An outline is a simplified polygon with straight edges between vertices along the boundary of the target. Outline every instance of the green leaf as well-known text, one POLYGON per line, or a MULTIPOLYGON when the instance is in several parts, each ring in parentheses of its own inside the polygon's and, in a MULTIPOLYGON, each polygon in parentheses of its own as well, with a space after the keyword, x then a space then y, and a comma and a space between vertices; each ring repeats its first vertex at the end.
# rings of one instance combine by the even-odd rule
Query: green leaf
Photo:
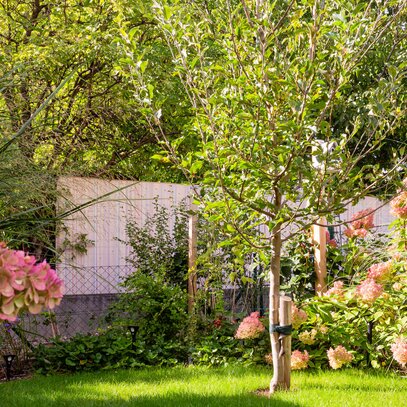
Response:
POLYGON ((139 64, 141 72, 144 73, 148 65, 148 61, 144 61, 140 62, 140 66, 139 64))
POLYGON ((65 359, 65 364, 68 366, 76 366, 76 364, 72 359, 68 358, 65 359))
POLYGON ((169 20, 173 14, 173 12, 172 8, 166 5, 165 4, 163 9, 164 13, 164 18, 167 20, 169 20))
POLYGON ((193 162, 190 168, 191 173, 194 174, 201 169, 203 165, 203 161, 197 161, 193 162))

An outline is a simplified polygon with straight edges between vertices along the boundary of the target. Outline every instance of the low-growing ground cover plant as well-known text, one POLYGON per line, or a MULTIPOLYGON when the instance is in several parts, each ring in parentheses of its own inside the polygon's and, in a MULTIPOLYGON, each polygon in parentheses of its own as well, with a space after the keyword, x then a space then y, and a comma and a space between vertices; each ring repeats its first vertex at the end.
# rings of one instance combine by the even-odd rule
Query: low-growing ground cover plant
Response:
POLYGON ((146 366, 173 366, 177 364, 183 364, 187 361, 186 354, 187 347, 185 343, 178 340, 170 340, 160 335, 150 342, 140 337, 133 342, 129 330, 125 328, 111 328, 94 335, 77 335, 68 340, 53 339, 49 344, 41 344, 35 348, 33 353, 35 358, 34 366, 37 372, 45 374, 59 372, 71 372, 104 370, 122 368, 138 368, 146 366))

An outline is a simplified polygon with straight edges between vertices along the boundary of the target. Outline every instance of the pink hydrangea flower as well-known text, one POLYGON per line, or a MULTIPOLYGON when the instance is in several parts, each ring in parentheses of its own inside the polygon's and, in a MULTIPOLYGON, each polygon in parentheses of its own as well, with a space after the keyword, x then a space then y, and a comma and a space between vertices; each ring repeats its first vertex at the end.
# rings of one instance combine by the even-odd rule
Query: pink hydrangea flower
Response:
POLYGON ((391 277, 392 273, 392 268, 393 264, 392 261, 389 261, 385 262, 374 264, 369 268, 367 276, 368 279, 373 279, 377 281, 378 282, 382 282, 387 280, 391 277))
POLYGON ((304 369, 308 367, 309 355, 307 351, 302 352, 298 350, 294 350, 292 353, 291 358, 291 369, 293 370, 297 370, 304 369))
POLYGON ((362 210, 353 215, 351 219, 352 221, 351 226, 355 229, 362 229, 369 230, 374 227, 374 209, 372 208, 367 208, 369 209, 362 210))
POLYGON ((353 357, 351 353, 346 350, 342 345, 340 345, 333 349, 332 347, 327 351, 327 355, 329 360, 329 365, 334 369, 338 369, 342 367, 343 365, 348 363, 352 361, 353 357))
POLYGON ((390 212, 395 216, 402 219, 407 219, 407 191, 403 191, 393 199, 390 203, 391 208, 390 212))
POLYGON ((326 241, 327 245, 331 246, 329 247, 337 248, 338 246, 337 242, 334 238, 332 239, 331 240, 329 231, 326 231, 326 241))
POLYGON ((363 281, 357 286, 356 290, 355 295, 365 302, 370 303, 374 302, 377 298, 381 296, 383 292, 383 287, 380 283, 379 285, 374 279, 368 278, 363 281))
POLYGON ((351 227, 346 229, 345 229, 344 233, 348 238, 357 237, 361 238, 365 238, 367 234, 367 230, 365 229, 354 229, 351 227))
POLYGON ((404 367, 407 363, 407 339, 398 338, 391 346, 391 350, 393 354, 393 358, 404 367))
POLYGON ((63 282, 58 277, 55 271, 49 265, 46 261, 36 264, 35 257, 26 255, 23 251, 19 251, 8 249, 4 243, 0 241, 0 319, 10 321, 15 321, 20 311, 27 310, 32 313, 39 313, 44 307, 53 308, 60 303, 63 293, 63 282))
POLYGON ((308 316, 307 316, 306 312, 300 309, 294 304, 292 304, 292 325, 293 329, 298 329, 302 323, 303 323, 307 320, 308 316))
POLYGON ((352 216, 351 221, 351 225, 344 231, 345 235, 349 238, 356 237, 363 238, 367 236, 367 231, 374 227, 374 221, 373 223, 374 213, 374 209, 370 208, 358 212, 352 216))
POLYGON ((403 258, 403 254, 398 251, 394 251, 392 254, 392 258, 396 261, 397 261, 397 262, 402 260, 403 258))
POLYGON ((343 281, 335 281, 333 285, 330 289, 326 291, 325 296, 334 296, 343 297, 344 293, 343 288, 344 288, 344 284, 343 281))
POLYGON ((253 312, 241 322, 235 334, 235 338, 240 339, 253 339, 259 337, 264 330, 266 329, 260 320, 260 316, 259 312, 253 312))

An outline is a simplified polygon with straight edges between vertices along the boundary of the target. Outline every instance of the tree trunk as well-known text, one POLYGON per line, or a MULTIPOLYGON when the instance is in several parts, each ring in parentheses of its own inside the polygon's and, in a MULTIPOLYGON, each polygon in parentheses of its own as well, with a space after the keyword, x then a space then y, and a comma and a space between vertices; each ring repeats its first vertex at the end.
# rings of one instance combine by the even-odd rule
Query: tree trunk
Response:
MULTIPOLYGON (((270 294, 269 317, 271 346, 273 363, 273 377, 270 383, 270 394, 281 389, 287 390, 290 386, 291 358, 291 338, 290 334, 283 334, 276 331, 277 327, 291 325, 291 300, 288 296, 280 298, 280 285, 281 253, 282 247, 281 226, 277 224, 273 230, 272 244, 273 256, 271 260, 270 281, 270 294)), ((277 189, 275 192, 275 205, 277 209, 281 209, 281 195, 277 189)))
POLYGON ((198 219, 196 214, 191 214, 189 218, 189 242, 188 265, 189 269, 188 274, 188 313, 192 314, 194 307, 195 299, 197 288, 196 264, 197 256, 197 227, 198 219))
MULTIPOLYGON (((279 317, 280 275, 281 245, 281 232, 277 231, 274 235, 272 240, 273 256, 271 261, 270 282, 270 294, 269 317, 270 328, 275 327, 279 325, 279 317)), ((273 362, 273 377, 270 383, 270 393, 274 392, 279 388, 283 382, 283 365, 279 356, 280 350, 279 333, 270 329, 271 346, 273 362)))
MULTIPOLYGON (((291 375, 291 331, 286 334, 280 334, 280 352, 279 356, 282 360, 283 368, 283 383, 279 386, 285 389, 290 389, 291 375)), ((291 327, 292 321, 292 301, 290 297, 286 296, 281 296, 279 304, 280 306, 279 311, 280 325, 286 327, 291 327)))
MULTIPOLYGON (((327 228, 322 226, 316 225, 312 225, 312 233, 314 248, 314 265, 316 276, 316 280, 315 287, 316 295, 321 296, 326 292, 327 265, 326 260, 326 234, 327 228)), ((320 218, 317 223, 327 225, 326 218, 320 218)))

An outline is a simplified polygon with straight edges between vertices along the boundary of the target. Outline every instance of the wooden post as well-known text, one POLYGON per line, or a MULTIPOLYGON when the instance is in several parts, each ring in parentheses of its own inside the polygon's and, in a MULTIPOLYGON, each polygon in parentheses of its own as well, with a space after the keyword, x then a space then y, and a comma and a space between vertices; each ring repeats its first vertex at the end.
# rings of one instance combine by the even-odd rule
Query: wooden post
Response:
MULTIPOLYGON (((315 291, 318 296, 322 296, 325 291, 326 293, 326 279, 327 275, 326 252, 326 233, 327 229, 326 226, 312 225, 312 238, 315 249, 314 254, 314 264, 316 276, 316 280, 315 291)), ((320 218, 318 223, 320 224, 327 225, 327 222, 325 218, 320 218)))
MULTIPOLYGON (((288 335, 280 334, 280 341, 281 345, 280 354, 282 359, 283 373, 283 382, 279 387, 283 389, 290 389, 291 379, 291 334, 288 335)), ((280 296, 279 311, 279 322, 280 326, 288 326, 292 324, 292 301, 290 297, 286 296, 280 296)))
POLYGON ((197 255, 197 227, 198 219, 196 214, 191 214, 189 218, 189 242, 188 265, 188 313, 192 313, 194 307, 195 297, 197 289, 196 265, 197 255))

